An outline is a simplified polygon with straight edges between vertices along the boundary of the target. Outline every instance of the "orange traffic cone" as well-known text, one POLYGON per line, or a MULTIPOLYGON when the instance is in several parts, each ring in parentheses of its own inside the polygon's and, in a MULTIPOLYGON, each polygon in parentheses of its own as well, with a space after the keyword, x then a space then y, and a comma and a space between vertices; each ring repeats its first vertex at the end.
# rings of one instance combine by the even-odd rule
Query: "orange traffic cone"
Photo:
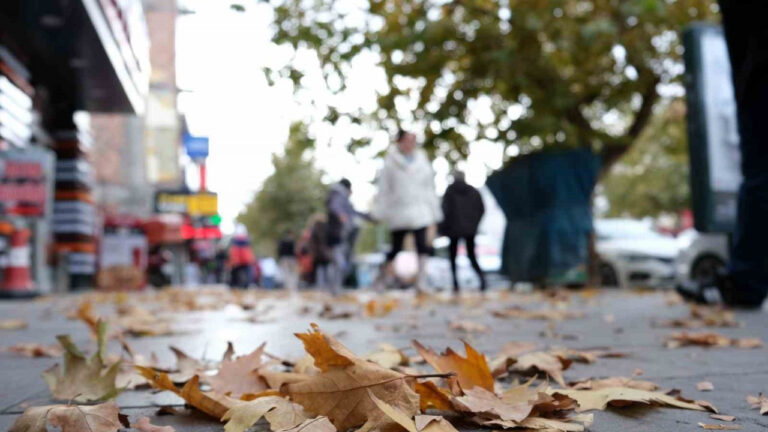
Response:
POLYGON ((30 249, 28 244, 30 237, 30 230, 26 228, 14 230, 10 237, 9 251, 7 264, 3 272, 2 288, 0 290, 0 297, 31 297, 37 295, 35 288, 30 276, 30 249))

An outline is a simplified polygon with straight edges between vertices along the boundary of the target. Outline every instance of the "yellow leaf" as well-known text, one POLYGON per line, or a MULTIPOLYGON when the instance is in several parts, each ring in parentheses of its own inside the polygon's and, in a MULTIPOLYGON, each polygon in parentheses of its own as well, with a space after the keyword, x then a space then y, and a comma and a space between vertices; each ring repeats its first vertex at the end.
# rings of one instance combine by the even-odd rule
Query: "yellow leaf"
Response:
POLYGON ((424 382, 416 382, 414 389, 419 394, 420 400, 420 410, 425 411, 428 409, 434 409, 446 411, 453 411, 453 405, 451 404, 447 389, 440 389, 433 381, 426 381, 424 382))
POLYGON ((333 339, 332 340, 324 335, 316 324, 311 323, 312 330, 307 333, 301 333, 295 334, 303 343, 306 351, 314 358, 314 365, 322 371, 326 371, 332 367, 338 367, 349 366, 353 364, 350 356, 354 357, 354 354, 333 339))
POLYGON ((442 355, 439 355, 432 350, 424 347, 419 342, 414 340, 413 343, 419 353, 424 359, 428 363, 437 371, 443 373, 455 373, 458 381, 462 389, 466 390, 478 386, 487 390, 493 393, 494 387, 494 381, 487 363, 485 356, 479 353, 471 347, 468 343, 464 342, 465 349, 467 354, 466 358, 462 357, 449 347, 442 355))
POLYGON ((306 412, 298 405, 278 396, 266 396, 247 402, 237 402, 222 416, 221 421, 227 421, 224 427, 225 432, 242 432, 249 428, 257 422, 263 417, 267 419, 273 431, 279 431, 293 428, 299 425, 309 418, 306 412))

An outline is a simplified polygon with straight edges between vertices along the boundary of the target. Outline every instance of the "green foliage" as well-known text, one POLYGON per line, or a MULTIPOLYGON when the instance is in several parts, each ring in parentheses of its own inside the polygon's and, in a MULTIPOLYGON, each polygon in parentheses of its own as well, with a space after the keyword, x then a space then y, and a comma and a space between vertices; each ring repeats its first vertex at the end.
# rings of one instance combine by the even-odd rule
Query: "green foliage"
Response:
POLYGON ((245 225, 257 250, 261 254, 272 255, 276 254, 276 245, 282 235, 291 230, 298 236, 313 212, 324 211, 324 204, 327 188, 321 180, 323 173, 314 167, 312 158, 306 157, 307 151, 313 144, 302 124, 294 124, 291 128, 289 139, 285 149, 285 154, 281 156, 273 156, 274 173, 268 177, 253 199, 237 217, 237 221, 245 225))
MULTIPOLYGON (((327 120, 334 123, 342 118, 392 130, 402 123, 424 128, 426 149, 452 160, 464 159, 468 152, 468 142, 482 138, 517 148, 504 154, 514 155, 551 147, 588 147, 602 154, 607 168, 642 134, 659 96, 659 87, 679 81, 682 72, 680 30, 690 22, 717 18, 716 0, 363 0, 357 8, 346 0, 269 0, 275 9, 275 42, 316 51, 330 92, 344 93, 346 78, 354 73, 350 61, 362 53, 374 53, 385 72, 389 88, 379 97, 379 109, 371 114, 330 105, 327 120), (485 103, 491 115, 475 116, 472 106, 485 103)), ((303 75, 290 67, 279 73, 294 80, 300 89, 303 75)))
POLYGON ((677 100, 657 112, 635 146, 616 163, 609 174, 604 177, 603 182, 604 191, 610 205, 608 216, 654 217, 664 213, 678 213, 682 210, 690 207, 689 166, 684 102, 677 100))

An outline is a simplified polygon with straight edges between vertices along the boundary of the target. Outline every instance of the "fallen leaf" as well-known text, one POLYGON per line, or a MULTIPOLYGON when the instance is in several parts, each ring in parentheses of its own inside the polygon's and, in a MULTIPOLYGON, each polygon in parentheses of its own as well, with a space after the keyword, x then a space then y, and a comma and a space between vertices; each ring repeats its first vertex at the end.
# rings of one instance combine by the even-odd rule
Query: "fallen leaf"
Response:
POLYGON ((115 363, 108 367, 104 365, 103 354, 105 341, 106 323, 98 322, 97 352, 89 359, 76 347, 68 335, 56 336, 64 351, 63 358, 63 365, 56 364, 42 373, 54 399, 61 400, 84 402, 105 400, 116 396, 122 390, 116 387, 116 377, 120 366, 120 362, 115 363))
POLYGON ((322 372, 302 382, 282 385, 281 391, 310 412, 328 417, 337 429, 343 431, 351 427, 363 425, 362 432, 378 426, 383 419, 371 395, 391 405, 395 405, 409 415, 415 415, 419 410, 419 397, 413 389, 415 379, 410 376, 385 368, 359 358, 335 339, 322 333, 314 323, 310 332, 296 335, 304 344, 306 350, 315 360, 315 364, 322 372))
POLYGON ((264 369, 259 371, 259 375, 266 381, 269 389, 279 389, 283 384, 300 382, 308 378, 310 375, 301 373, 273 371, 264 369))
POLYGON ((549 353, 558 357, 568 359, 575 362, 587 363, 589 364, 596 363, 599 358, 621 358, 626 357, 626 354, 620 352, 603 349, 580 350, 564 348, 553 348, 548 351, 549 353))
POLYGON ((225 432, 243 432, 252 426, 264 416, 269 423, 272 430, 277 431, 294 428, 310 418, 301 406, 278 396, 263 397, 247 402, 237 402, 222 416, 221 421, 227 421, 224 427, 225 432))
POLYGON ((702 391, 713 391, 714 387, 712 383, 708 381, 704 381, 697 383, 697 390, 702 391))
POLYGON ((616 406, 623 406, 635 403, 665 406, 691 410, 703 411, 708 409, 698 404, 684 401, 663 393, 623 387, 609 387, 595 390, 584 390, 562 389, 553 390, 554 393, 558 393, 566 395, 576 400, 579 406, 578 411, 603 410, 609 405, 616 406))
POLYGON ((334 309, 334 307, 326 303, 323 307, 319 314, 319 318, 331 320, 344 319, 349 319, 355 317, 355 312, 347 310, 334 309))
POLYGON ((733 312, 718 306, 711 306, 691 305, 689 311, 691 317, 668 320, 657 323, 658 326, 666 327, 687 328, 718 327, 738 327, 742 324, 735 320, 733 312))
POLYGON ((546 309, 528 310, 518 306, 514 306, 506 309, 493 311, 492 315, 498 318, 511 319, 551 320, 556 321, 571 319, 575 319, 584 317, 583 312, 555 309, 546 309))
POLYGON ((262 357, 264 353, 265 344, 262 344, 250 354, 232 359, 226 356, 221 363, 216 375, 205 378, 213 391, 222 394, 228 394, 234 397, 238 397, 243 394, 248 393, 256 393, 269 389, 268 385, 258 372, 258 370, 262 365, 262 357))
POLYGON ((494 380, 484 355, 479 353, 466 342, 464 344, 467 358, 462 357, 449 347, 443 354, 439 355, 432 350, 424 347, 418 341, 414 340, 413 343, 417 350, 424 360, 428 363, 437 371, 441 373, 456 373, 456 379, 463 390, 471 389, 478 386, 492 392, 494 388, 494 380))
POLYGON ((60 357, 63 353, 63 349, 58 345, 43 345, 35 343, 21 343, 8 347, 4 348, 4 351, 11 352, 22 356, 39 358, 40 357, 60 357))
POLYGON ((723 421, 730 422, 734 421, 737 418, 734 416, 728 415, 714 414, 710 414, 710 418, 723 421))
POLYGON ((507 421, 511 421, 519 423, 530 415, 533 409, 533 405, 527 400, 519 401, 511 401, 505 400, 493 393, 480 387, 473 388, 464 390, 465 395, 453 398, 456 405, 461 411, 470 412, 468 413, 490 415, 496 418, 507 421))
POLYGON ((728 425, 730 424, 706 424, 699 422, 698 426, 706 430, 741 430, 743 426, 734 424, 728 425))
POLYGON ((323 416, 318 417, 306 420, 299 425, 293 428, 281 432, 336 432, 336 429, 327 417, 323 416))
POLYGON ((449 322, 449 327, 451 330, 463 332, 468 333, 481 333, 488 332, 489 328, 487 325, 467 320, 455 320, 449 322))
POLYGON ((419 432, 457 432, 456 428, 442 416, 428 415, 416 415, 414 421, 416 428, 419 432))
POLYGON ((158 389, 170 391, 176 394, 186 401, 189 405, 217 419, 221 419, 232 405, 232 400, 224 396, 209 392, 202 392, 199 388, 199 378, 196 374, 180 389, 177 388, 169 376, 165 373, 157 371, 151 368, 140 366, 135 366, 138 371, 147 379, 152 386, 158 389))
POLYGON ((768 414, 768 397, 767 397, 761 393, 757 396, 748 395, 746 398, 747 403, 749 403, 752 409, 759 409, 762 416, 768 414))
POLYGON ((570 366, 571 361, 545 352, 534 352, 522 355, 518 358, 516 363, 512 366, 512 370, 525 373, 536 372, 541 372, 545 373, 562 386, 565 387, 565 381, 562 372, 570 366))
POLYGON ((379 349, 375 352, 364 356, 366 360, 371 361, 385 368, 392 369, 398 366, 408 366, 408 357, 400 350, 389 344, 381 343, 378 345, 379 349))
POLYGON ((400 303, 395 299, 380 300, 372 299, 366 303, 364 308, 366 316, 371 317, 383 317, 389 315, 400 303))
POLYGON ((415 423, 412 419, 414 415, 404 411, 383 401, 377 397, 368 389, 368 395, 383 415, 382 418, 376 420, 376 423, 378 430, 390 429, 387 427, 389 423, 397 423, 409 432, 418 432, 415 423))
POLYGON ((533 351, 537 348, 538 344, 534 342, 509 342, 502 347, 499 354, 490 361, 489 366, 492 372, 492 377, 498 377, 503 375, 507 372, 508 368, 516 362, 518 357, 522 354, 533 351))
POLYGON ((422 411, 426 411, 428 409, 433 409, 445 411, 453 410, 453 406, 450 399, 450 391, 446 389, 441 389, 433 381, 415 382, 414 389, 420 398, 420 407, 422 411))
POLYGON ((157 426, 150 423, 150 419, 147 417, 140 417, 136 422, 131 424, 131 427, 139 431, 144 432, 175 432, 175 429, 171 426, 157 426))
POLYGON ((658 385, 650 381, 642 380, 637 380, 625 377, 611 377, 609 378, 584 380, 570 383, 570 387, 577 390, 595 390, 612 387, 620 387, 631 388, 649 391, 654 391, 658 389, 658 385))
POLYGON ((7 432, 44 432, 50 428, 59 428, 61 432, 115 432, 122 427, 118 414, 118 405, 112 402, 91 406, 79 405, 52 405, 28 408, 14 423, 7 432))
POLYGON ((207 368, 203 362, 190 356, 180 349, 171 345, 169 348, 174 354, 176 358, 176 365, 175 372, 169 374, 169 376, 173 382, 182 383, 189 381, 193 376, 199 374, 207 368))
POLYGON ((23 320, 17 319, 9 319, 0 321, 0 330, 15 330, 27 328, 28 326, 27 322, 23 320))
POLYGON ((666 346, 669 348, 677 348, 686 346, 721 347, 727 347, 731 346, 739 348, 749 349, 763 347, 763 341, 757 338, 745 338, 741 339, 737 338, 732 339, 717 333, 711 332, 703 332, 697 333, 681 332, 669 335, 667 339, 666 346))

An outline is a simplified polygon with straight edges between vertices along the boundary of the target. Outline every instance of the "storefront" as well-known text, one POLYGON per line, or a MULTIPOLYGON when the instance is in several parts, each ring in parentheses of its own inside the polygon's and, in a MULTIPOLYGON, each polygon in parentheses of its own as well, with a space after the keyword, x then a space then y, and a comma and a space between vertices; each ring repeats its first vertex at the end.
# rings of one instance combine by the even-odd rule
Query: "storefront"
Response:
POLYGON ((97 222, 92 193, 93 181, 89 159, 90 136, 87 126, 77 119, 76 112, 117 112, 141 114, 144 110, 149 78, 149 41, 140 0, 93 0, 49 1, 5 0, 0 3, 0 158, 8 162, 0 184, 0 199, 3 205, 3 217, 19 228, 31 230, 30 258, 31 292, 92 286, 97 263, 97 222), (21 200, 15 199, 21 189, 32 198, 21 200), (51 265, 57 267, 56 278, 46 271, 51 265))

